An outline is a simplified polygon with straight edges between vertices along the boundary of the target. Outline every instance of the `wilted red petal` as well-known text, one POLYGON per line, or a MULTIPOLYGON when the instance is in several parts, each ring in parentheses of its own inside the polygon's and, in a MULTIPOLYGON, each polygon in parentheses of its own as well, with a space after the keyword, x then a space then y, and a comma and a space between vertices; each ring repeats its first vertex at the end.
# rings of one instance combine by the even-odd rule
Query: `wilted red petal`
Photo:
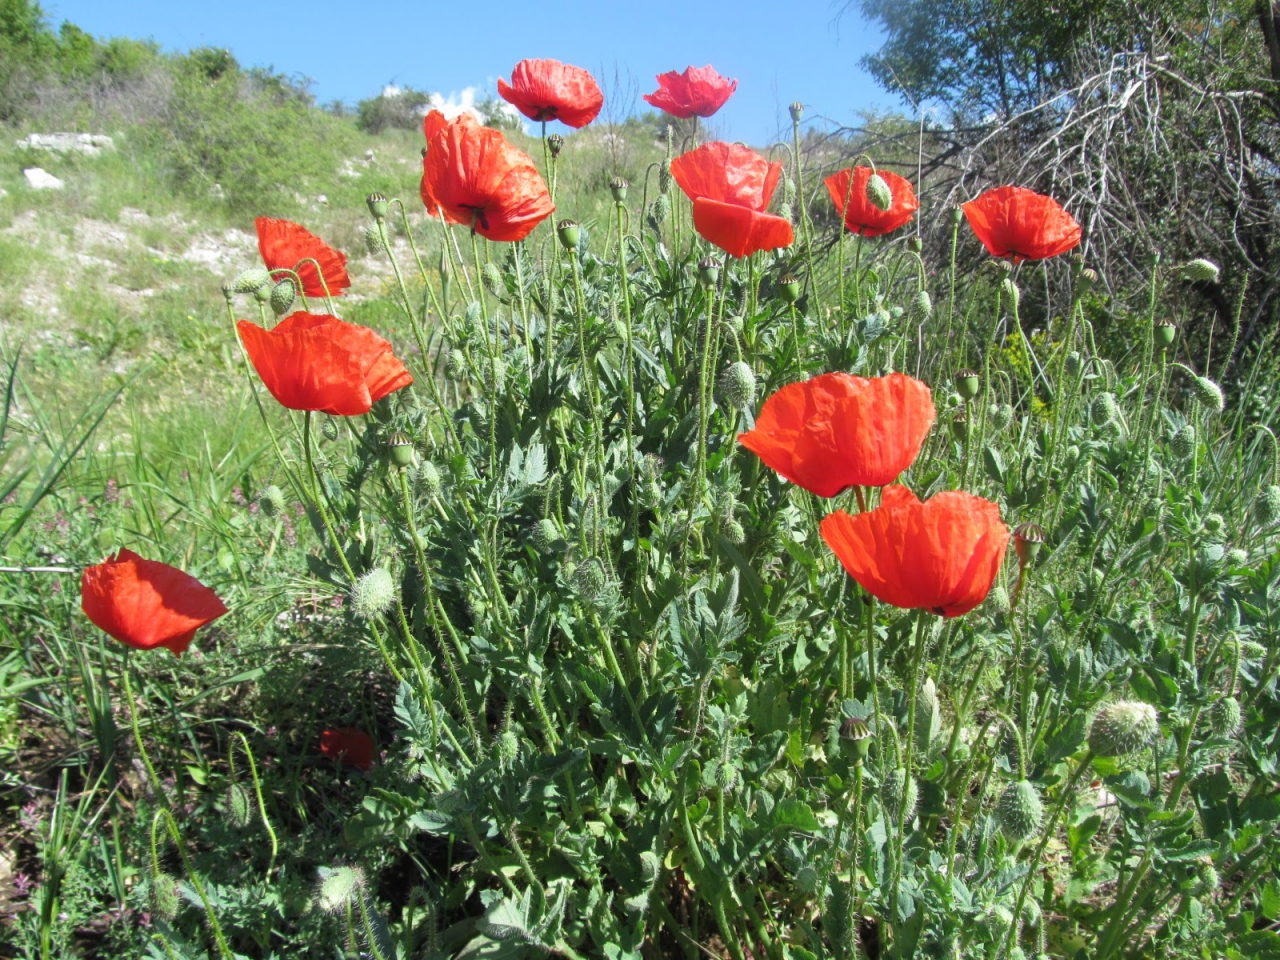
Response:
POLYGON ((672 176, 691 201, 702 197, 763 212, 768 205, 782 174, 782 163, 771 163, 744 145, 712 141, 674 158, 671 163, 672 176))
POLYGON ((739 435, 739 442, 759 456, 771 468, 790 481, 822 497, 832 497, 852 486, 882 486, 893 482, 914 461, 934 421, 935 411, 928 386, 902 373, 867 379, 836 371, 786 386, 765 400, 753 430, 739 435))
POLYGON ((353 768, 366 772, 373 768, 376 757, 376 748, 371 736, 357 728, 344 727, 322 731, 320 739, 320 750, 321 754, 353 768))
POLYGON ((1080 243, 1082 231, 1075 219, 1052 198, 1022 187, 1004 186, 987 191, 974 200, 962 205, 972 230, 994 257, 1011 257, 1015 263, 1049 258, 1071 250, 1080 243))
POLYGON ((738 81, 725 79, 709 65, 702 68, 688 67, 681 73, 670 71, 656 76, 660 88, 653 93, 644 95, 643 99, 650 104, 678 118, 687 119, 696 116, 707 118, 714 115, 735 92, 738 81))
POLYGON ((909 180, 887 170, 876 170, 889 186, 894 200, 888 210, 882 211, 869 201, 866 194, 866 186, 872 172, 870 167, 858 166, 850 170, 842 170, 824 180, 837 211, 841 213, 846 228, 855 233, 871 237, 894 231, 910 221, 920 205, 909 180), (846 196, 849 200, 848 209, 845 209, 846 196))
POLYGON ((168 648, 177 656, 187 649, 197 629, 227 613, 227 608, 214 592, 195 578, 178 569, 163 563, 146 559, 127 549, 122 550, 101 564, 87 567, 82 574, 81 589, 82 610, 92 622, 115 639, 137 649, 168 648))
POLYGON ((597 83, 587 70, 552 59, 528 59, 520 61, 513 69, 511 85, 499 77, 498 84, 499 96, 513 104, 524 116, 536 121, 558 120, 573 128, 584 127, 595 119, 603 106, 603 95, 597 83))
POLYGON ((267 389, 284 407, 348 416, 366 413, 377 400, 413 382, 413 377, 393 352, 390 343, 370 329, 345 322, 331 316, 295 312, 268 331, 244 319, 236 323, 247 353, 267 389))
POLYGON ((896 607, 925 609, 942 616, 957 617, 976 607, 987 595, 1001 566, 1009 535, 996 504, 962 491, 941 492, 922 504, 907 488, 896 486, 885 489, 879 508, 852 516, 840 510, 823 519, 820 533, 850 575, 873 596, 896 607))
POLYGON ((268 271, 295 270, 302 283, 302 292, 309 297, 325 296, 326 286, 329 296, 337 296, 351 285, 345 267, 347 257, 301 226, 291 221, 261 217, 255 220, 260 253, 268 271), (315 260, 323 272, 323 284, 315 265, 303 260, 315 260))
POLYGON ((705 198, 698 198, 693 205, 693 221, 696 229, 703 238, 739 259, 761 250, 769 250, 789 246, 794 240, 792 224, 784 218, 705 198))

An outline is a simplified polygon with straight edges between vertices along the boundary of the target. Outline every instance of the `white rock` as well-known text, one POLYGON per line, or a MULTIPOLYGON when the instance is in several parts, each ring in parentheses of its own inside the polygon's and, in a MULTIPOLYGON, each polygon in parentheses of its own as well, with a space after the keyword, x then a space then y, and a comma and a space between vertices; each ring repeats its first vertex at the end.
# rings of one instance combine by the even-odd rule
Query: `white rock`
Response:
POLYGON ((375 152, 371 149, 367 149, 365 152, 365 159, 366 163, 373 163, 375 160, 375 152))
POLYGON ((50 174, 42 168, 36 167, 24 169, 24 176, 32 189, 41 190, 47 189, 60 190, 66 186, 62 180, 50 174))
POLYGON ((327 205, 329 202, 327 195, 321 194, 316 197, 316 202, 323 205, 327 205))
POLYGON ((73 152, 92 156, 98 154, 104 149, 110 149, 115 146, 111 136, 82 133, 59 132, 47 134, 33 133, 14 142, 20 148, 39 149, 62 154, 73 152))
POLYGON ((3 188, 0 188, 0 200, 8 196, 8 191, 3 188))

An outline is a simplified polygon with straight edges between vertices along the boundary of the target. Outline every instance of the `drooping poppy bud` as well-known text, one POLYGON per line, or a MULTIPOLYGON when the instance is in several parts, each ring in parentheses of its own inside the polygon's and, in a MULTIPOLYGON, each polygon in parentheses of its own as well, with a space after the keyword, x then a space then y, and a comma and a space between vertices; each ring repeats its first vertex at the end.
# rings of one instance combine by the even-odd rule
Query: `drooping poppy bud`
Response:
POLYGON ((395 584, 390 574, 385 568, 377 567, 358 577, 351 589, 352 607, 357 616, 364 620, 373 620, 389 610, 395 601, 395 584))
POLYGON ((886 212, 891 209, 893 202, 893 196, 891 188, 884 178, 878 172, 874 172, 868 177, 865 188, 866 198, 871 205, 881 212, 886 212))
POLYGON ((750 365, 743 361, 737 361, 726 368, 720 376, 718 385, 721 397, 727 408, 736 411, 747 409, 754 403, 756 392, 756 375, 750 365))
POLYGON ((870 167, 858 166, 850 169, 843 170, 823 180, 830 197, 847 229, 862 236, 873 237, 897 230, 912 219, 919 206, 913 187, 908 180, 889 171, 882 170, 875 173, 879 186, 871 186, 873 175, 870 167), (883 206, 876 204, 869 196, 874 190, 883 202, 885 190, 890 200, 883 206))
POLYGON ((1181 269, 1182 277, 1186 280, 1194 282, 1214 282, 1219 278, 1220 270, 1216 264, 1207 259, 1200 258, 1189 261, 1181 269))
POLYGON ((1002 794, 997 804, 995 812, 997 822, 1005 836, 1015 842, 1024 842, 1039 832, 1043 823, 1044 813, 1043 803, 1034 785, 1025 780, 1019 780, 1009 785, 1002 794))
POLYGON ((1133 753, 1153 743, 1159 734, 1158 715, 1154 707, 1144 702, 1132 701, 1118 701, 1104 706, 1094 718, 1088 737, 1089 748, 1097 755, 1105 757, 1122 756, 1133 753))

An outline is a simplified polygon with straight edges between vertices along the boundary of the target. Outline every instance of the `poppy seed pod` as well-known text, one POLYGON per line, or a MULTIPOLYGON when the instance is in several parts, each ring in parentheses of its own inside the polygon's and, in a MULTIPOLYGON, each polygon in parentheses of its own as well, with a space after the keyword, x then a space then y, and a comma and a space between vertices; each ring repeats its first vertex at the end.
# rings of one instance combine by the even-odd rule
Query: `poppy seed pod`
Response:
POLYGON ((1253 513, 1256 521, 1263 526, 1268 526, 1280 519, 1280 486, 1270 485, 1258 495, 1253 504, 1253 513))
POLYGON ((267 270, 260 268, 250 268, 237 275, 229 284, 230 290, 235 293, 252 294, 261 288, 271 284, 272 279, 267 270))
POLYGON ((964 221, 964 211, 961 206, 958 206, 951 208, 950 217, 952 224, 957 226, 964 221))
POLYGON ((793 123, 799 123, 803 117, 804 107, 802 103, 798 101, 794 101, 789 106, 789 113, 793 123))
POLYGON ((708 287, 714 286, 719 281, 720 266, 712 257, 707 257, 700 260, 697 265, 697 274, 699 282, 708 287))
POLYGON ((258 496, 258 502, 263 515, 269 518, 275 518, 283 515, 286 508, 285 498, 281 488, 273 484, 264 488, 258 496))
POLYGON ((1174 433, 1170 440, 1170 449, 1173 454, 1180 459, 1186 459, 1194 454, 1196 447, 1196 434, 1194 426, 1187 424, 1174 433))
POLYGON ((620 177, 615 177, 610 180, 609 185, 610 192, 614 202, 620 204, 625 202, 629 186, 628 181, 620 177))
POLYGON ((737 361, 725 369, 720 376, 718 385, 721 398, 729 409, 737 411, 746 409, 754 403, 756 392, 756 376, 750 365, 743 361, 737 361))
POLYGON ((950 428, 953 438, 961 443, 967 442, 970 436, 972 424, 968 414, 964 409, 960 409, 952 418, 950 424, 950 428))
POLYGON ((383 568, 374 568, 357 579, 351 590, 351 599, 354 611, 358 617, 364 620, 372 620, 389 610, 395 599, 395 589, 393 580, 389 572, 383 568))
POLYGON ((1043 823, 1044 813, 1043 803, 1035 786, 1026 780, 1019 780, 1009 785, 1002 794, 995 809, 996 820, 1001 830, 1009 840, 1016 842, 1024 842, 1039 832, 1043 823))
POLYGON ((151 911, 155 916, 166 921, 171 921, 176 917, 180 903, 178 882, 170 875, 161 873, 152 877, 150 881, 149 899, 151 911))
POLYGON ((1114 757, 1133 753, 1151 744, 1159 735, 1158 713, 1153 706, 1139 701, 1117 701, 1104 706, 1093 720, 1088 737, 1089 748, 1099 756, 1114 757))
POLYGON ((920 254, 923 249, 923 243, 922 238, 918 235, 914 235, 908 239, 908 247, 909 251, 916 254, 920 254))
POLYGON ((429 499, 437 496, 441 489, 441 479, 439 471, 435 464, 429 460, 425 460, 421 463, 416 477, 418 486, 422 494, 429 499))
POLYGON ((335 915, 343 913, 350 905, 354 904, 360 895, 364 885, 364 875, 357 867, 339 867, 328 871, 319 884, 316 897, 316 906, 326 914, 335 915))
POLYGON ((867 180, 865 190, 866 197, 873 207, 883 212, 890 210, 893 204, 893 194, 888 182, 878 173, 872 173, 867 180))
POLYGON ((382 220, 385 218, 389 208, 389 201, 386 196, 378 192, 375 192, 368 195, 366 199, 366 203, 370 213, 376 220, 382 220))
POLYGON ((1173 345, 1178 331, 1177 325, 1173 321, 1165 319, 1155 325, 1154 330, 1154 338, 1157 345, 1162 348, 1167 348, 1173 345))
POLYGON ((976 397, 981 389, 981 376, 978 371, 967 368, 959 371, 956 376, 955 385, 957 391, 966 402, 976 397))
POLYGON ((869 754, 872 733, 864 718, 852 717, 844 720, 841 725, 840 734, 843 739, 849 742, 851 753, 855 764, 861 764, 869 754))
POLYGON ((1098 281, 1099 277, 1095 269, 1090 268, 1083 268, 1077 276, 1076 280, 1078 291, 1082 294, 1087 292, 1095 286, 1098 281))
POLYGON ((548 148, 553 159, 558 158, 565 142, 564 137, 559 134, 550 134, 546 140, 548 148))
POLYGON ((787 274, 779 278, 778 285, 779 296, 788 304, 794 304, 799 300, 801 293, 801 284, 799 278, 791 274, 787 274))
POLYGON ((557 233, 561 246, 569 251, 576 251, 581 237, 581 230, 579 224, 574 221, 566 219, 560 221, 557 227, 557 233))
POLYGON ((1026 566, 1034 563, 1038 555, 1041 546, 1046 540, 1046 533, 1042 527, 1032 522, 1025 522, 1014 528, 1014 538, 1015 550, 1021 565, 1026 566))
POLYGON ((1242 712, 1240 702, 1233 696, 1225 696, 1213 702, 1208 713, 1208 720, 1211 731, 1216 735, 1222 737, 1229 737, 1233 735, 1239 730, 1242 720, 1242 712))
POLYGON ((387 452, 390 463, 397 469, 405 469, 413 465, 414 457, 414 448, 411 440, 404 432, 397 432, 390 437, 387 442, 387 452))
POLYGON ((1221 270, 1216 264, 1207 259, 1197 258, 1186 263, 1181 269, 1181 275, 1184 280, 1195 282, 1216 282, 1221 270))

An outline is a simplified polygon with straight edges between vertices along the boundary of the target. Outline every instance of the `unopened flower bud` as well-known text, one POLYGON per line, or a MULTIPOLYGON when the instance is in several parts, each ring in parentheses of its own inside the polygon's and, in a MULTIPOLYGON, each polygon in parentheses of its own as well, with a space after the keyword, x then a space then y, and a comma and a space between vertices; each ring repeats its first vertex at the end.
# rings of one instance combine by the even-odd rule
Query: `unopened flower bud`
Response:
POLYGON ((664 196, 668 194, 673 180, 671 169, 671 158, 666 158, 659 164, 658 179, 658 186, 660 195, 664 196))
POLYGON ((444 374, 447 379, 456 382, 464 380, 467 376, 467 365, 464 353, 459 349, 452 349, 446 359, 444 370, 444 374))
POLYGON ((1225 519, 1220 513, 1214 512, 1210 512, 1203 517, 1202 524, 1205 531, 1210 537, 1219 538, 1225 530, 1225 519))
POLYGON ((811 864, 805 864, 796 871, 794 879, 795 885, 800 892, 811 895, 815 893, 820 879, 820 874, 816 867, 811 864))
POLYGON ((608 582, 608 575, 602 562, 595 558, 589 558, 575 568, 571 580, 571 584, 575 593, 585 602, 589 604, 595 604, 603 598, 607 590, 608 582))
POLYGON ((411 439, 404 432, 397 432, 390 437, 387 442, 387 455, 392 465, 398 469, 405 469, 413 465, 414 457, 414 448, 411 439))
POLYGON ((609 183, 609 188, 614 202, 619 204, 624 203, 627 197, 628 187, 628 181, 620 177, 613 177, 609 183))
POLYGON ((877 173, 872 173, 867 180, 865 191, 868 201, 877 209, 881 211, 887 211, 892 207, 893 201, 892 191, 887 182, 877 173))
POLYGON ((910 312, 912 319, 918 322, 922 322, 930 318, 933 312, 933 306, 931 298, 928 292, 924 290, 919 290, 913 299, 910 312))
POLYGON ((332 442, 337 440, 339 435, 338 423, 335 417, 327 416, 322 420, 321 427, 321 433, 325 440, 332 442))
POLYGON ((316 905, 324 912, 331 915, 346 913, 347 908, 354 904, 361 893, 364 883, 363 873, 355 867, 339 867, 329 871, 320 884, 316 896, 316 905))
POLYGON ((382 230, 377 222, 366 224, 362 234, 364 245, 369 255, 377 255, 388 250, 384 242, 382 230))
POLYGON ((739 521, 732 517, 725 517, 721 524, 721 534, 726 541, 732 545, 737 546, 741 546, 745 541, 745 529, 739 521))
POLYGON ((1094 397, 1090 405, 1090 418, 1093 423, 1100 426, 1112 423, 1118 420, 1120 416, 1120 408, 1115 394, 1108 391, 1099 394, 1094 397))
POLYGON ((756 376, 750 365, 743 361, 737 361, 726 368, 721 374, 718 384, 720 395, 726 407, 731 410, 738 411, 746 409, 754 403, 756 392, 756 376))
POLYGON ((283 316, 294 304, 296 297, 296 288, 292 279, 287 277, 272 286, 269 303, 274 314, 278 317, 283 316))
POLYGON ((258 504, 263 515, 270 519, 283 516, 286 506, 285 498, 281 488, 273 483, 264 488, 258 496, 258 504))
POLYGON ((914 777, 910 776, 906 769, 899 767, 890 772, 881 787, 881 800, 893 823, 903 822, 910 823, 918 800, 918 786, 914 777))
POLYGON ((1158 714, 1154 707, 1146 703, 1137 701, 1117 701, 1104 706, 1093 720, 1088 737, 1089 748, 1095 753, 1104 757, 1122 756, 1140 750, 1154 742, 1159 734, 1158 714))
POLYGON ((981 389, 981 374, 976 370, 967 368, 959 371, 956 376, 955 385, 957 391, 963 399, 967 401, 976 397, 981 389))
POLYGON ((533 527, 529 535, 529 541, 539 553, 548 554, 552 552, 562 539, 554 521, 548 518, 541 518, 533 527))
POLYGON ((272 283, 271 275, 267 270, 260 268, 250 268, 237 275, 230 283, 230 288, 234 293, 247 294, 255 293, 259 289, 272 283))
POLYGON ((1207 259, 1200 258, 1189 261, 1181 269, 1181 274, 1184 280, 1195 282, 1213 282, 1218 279, 1220 272, 1219 266, 1207 259))
POLYGON ((793 123, 799 123, 803 117, 804 107, 802 103, 798 101, 794 101, 789 106, 789 113, 793 123))
POLYGON ((1005 587, 997 583, 988 594, 984 606, 991 616, 1008 614, 1011 608, 1011 600, 1005 587))
POLYGON ((161 919, 170 922, 176 917, 180 903, 178 882, 170 874, 157 874, 150 879, 149 901, 152 914, 161 919))
POLYGON ((699 282, 709 287, 714 285, 719 281, 720 266, 714 258, 710 257, 706 257, 699 261, 697 265, 697 273, 699 282))
POLYGON ((558 157, 564 145, 564 138, 559 134, 551 134, 547 139, 547 145, 553 160, 558 157))
POLYGON ((1194 426, 1190 424, 1186 424, 1173 434, 1170 440, 1170 450, 1178 459, 1185 459, 1192 456, 1196 448, 1196 432, 1194 426))
POLYGON ((354 613, 363 620, 372 620, 389 610, 395 599, 395 589, 393 580, 389 572, 383 568, 374 568, 357 579, 351 590, 351 597, 354 613))
POLYGON ((1001 293, 1008 298, 1012 307, 1015 312, 1018 310, 1020 302, 1020 290, 1011 278, 1005 278, 1001 283, 1001 293))
POLYGON ((779 278, 778 283, 778 292, 782 300, 789 304, 794 304, 799 300, 801 293, 801 283, 798 277, 791 274, 786 274, 779 278))
POLYGON ((557 227, 557 234, 562 247, 570 251, 576 251, 581 237, 581 227, 574 221, 566 219, 560 221, 557 227))
POLYGON ((650 227, 658 232, 669 218, 671 210, 671 204, 669 196, 665 194, 661 194, 650 203, 647 217, 650 227))
POLYGON ((254 811, 248 791, 241 785, 232 782, 228 789, 225 800, 225 816, 228 823, 234 828, 243 830, 253 822, 254 811))
POLYGON ((1009 840, 1022 843, 1038 833, 1042 826, 1044 817, 1044 807, 1038 791, 1029 781, 1019 780, 1009 785, 1002 794, 995 809, 995 818, 1001 830, 1009 840))
POLYGON ((366 203, 370 213, 376 220, 381 220, 386 217, 389 207, 389 201, 386 196, 377 192, 368 195, 366 199, 366 203))
POLYGON ((1032 522, 1025 522, 1014 528, 1015 551, 1022 566, 1033 564, 1038 556, 1041 545, 1046 541, 1046 533, 1042 527, 1032 522))
POLYGON ((1206 377, 1196 376, 1192 380, 1192 394, 1197 403, 1213 412, 1222 412, 1225 404, 1223 392, 1215 382, 1206 377))
POLYGON ((1280 520, 1280 486, 1269 485, 1258 495, 1253 504, 1253 513, 1256 521, 1262 526, 1268 526, 1280 520))
POLYGON ((441 490, 441 479, 439 471, 435 464, 429 460, 424 460, 419 467, 416 478, 418 487, 423 495, 429 499, 435 498, 441 490))
POLYGON ((1014 417, 1014 411, 1012 406, 1006 403, 996 403, 990 405, 988 411, 988 418, 994 430, 998 432, 1006 429, 1012 424, 1014 417))
POLYGON ((1215 701, 1211 706, 1208 712, 1208 720, 1211 731, 1216 735, 1222 737, 1229 737, 1233 735, 1239 730, 1242 720, 1242 712, 1240 702, 1233 696, 1225 696, 1215 701))
POLYGON ((1083 365, 1083 359, 1080 353, 1076 351, 1072 351, 1067 354, 1064 363, 1064 369, 1067 375, 1074 378, 1080 373, 1083 365))
POLYGON ((494 297, 501 300, 506 292, 505 284, 501 272, 495 263, 489 262, 484 264, 481 270, 481 279, 487 291, 494 297))
POLYGON ((789 176, 784 176, 782 183, 783 189, 783 203, 789 205, 795 202, 797 194, 797 189, 795 181, 789 176))

